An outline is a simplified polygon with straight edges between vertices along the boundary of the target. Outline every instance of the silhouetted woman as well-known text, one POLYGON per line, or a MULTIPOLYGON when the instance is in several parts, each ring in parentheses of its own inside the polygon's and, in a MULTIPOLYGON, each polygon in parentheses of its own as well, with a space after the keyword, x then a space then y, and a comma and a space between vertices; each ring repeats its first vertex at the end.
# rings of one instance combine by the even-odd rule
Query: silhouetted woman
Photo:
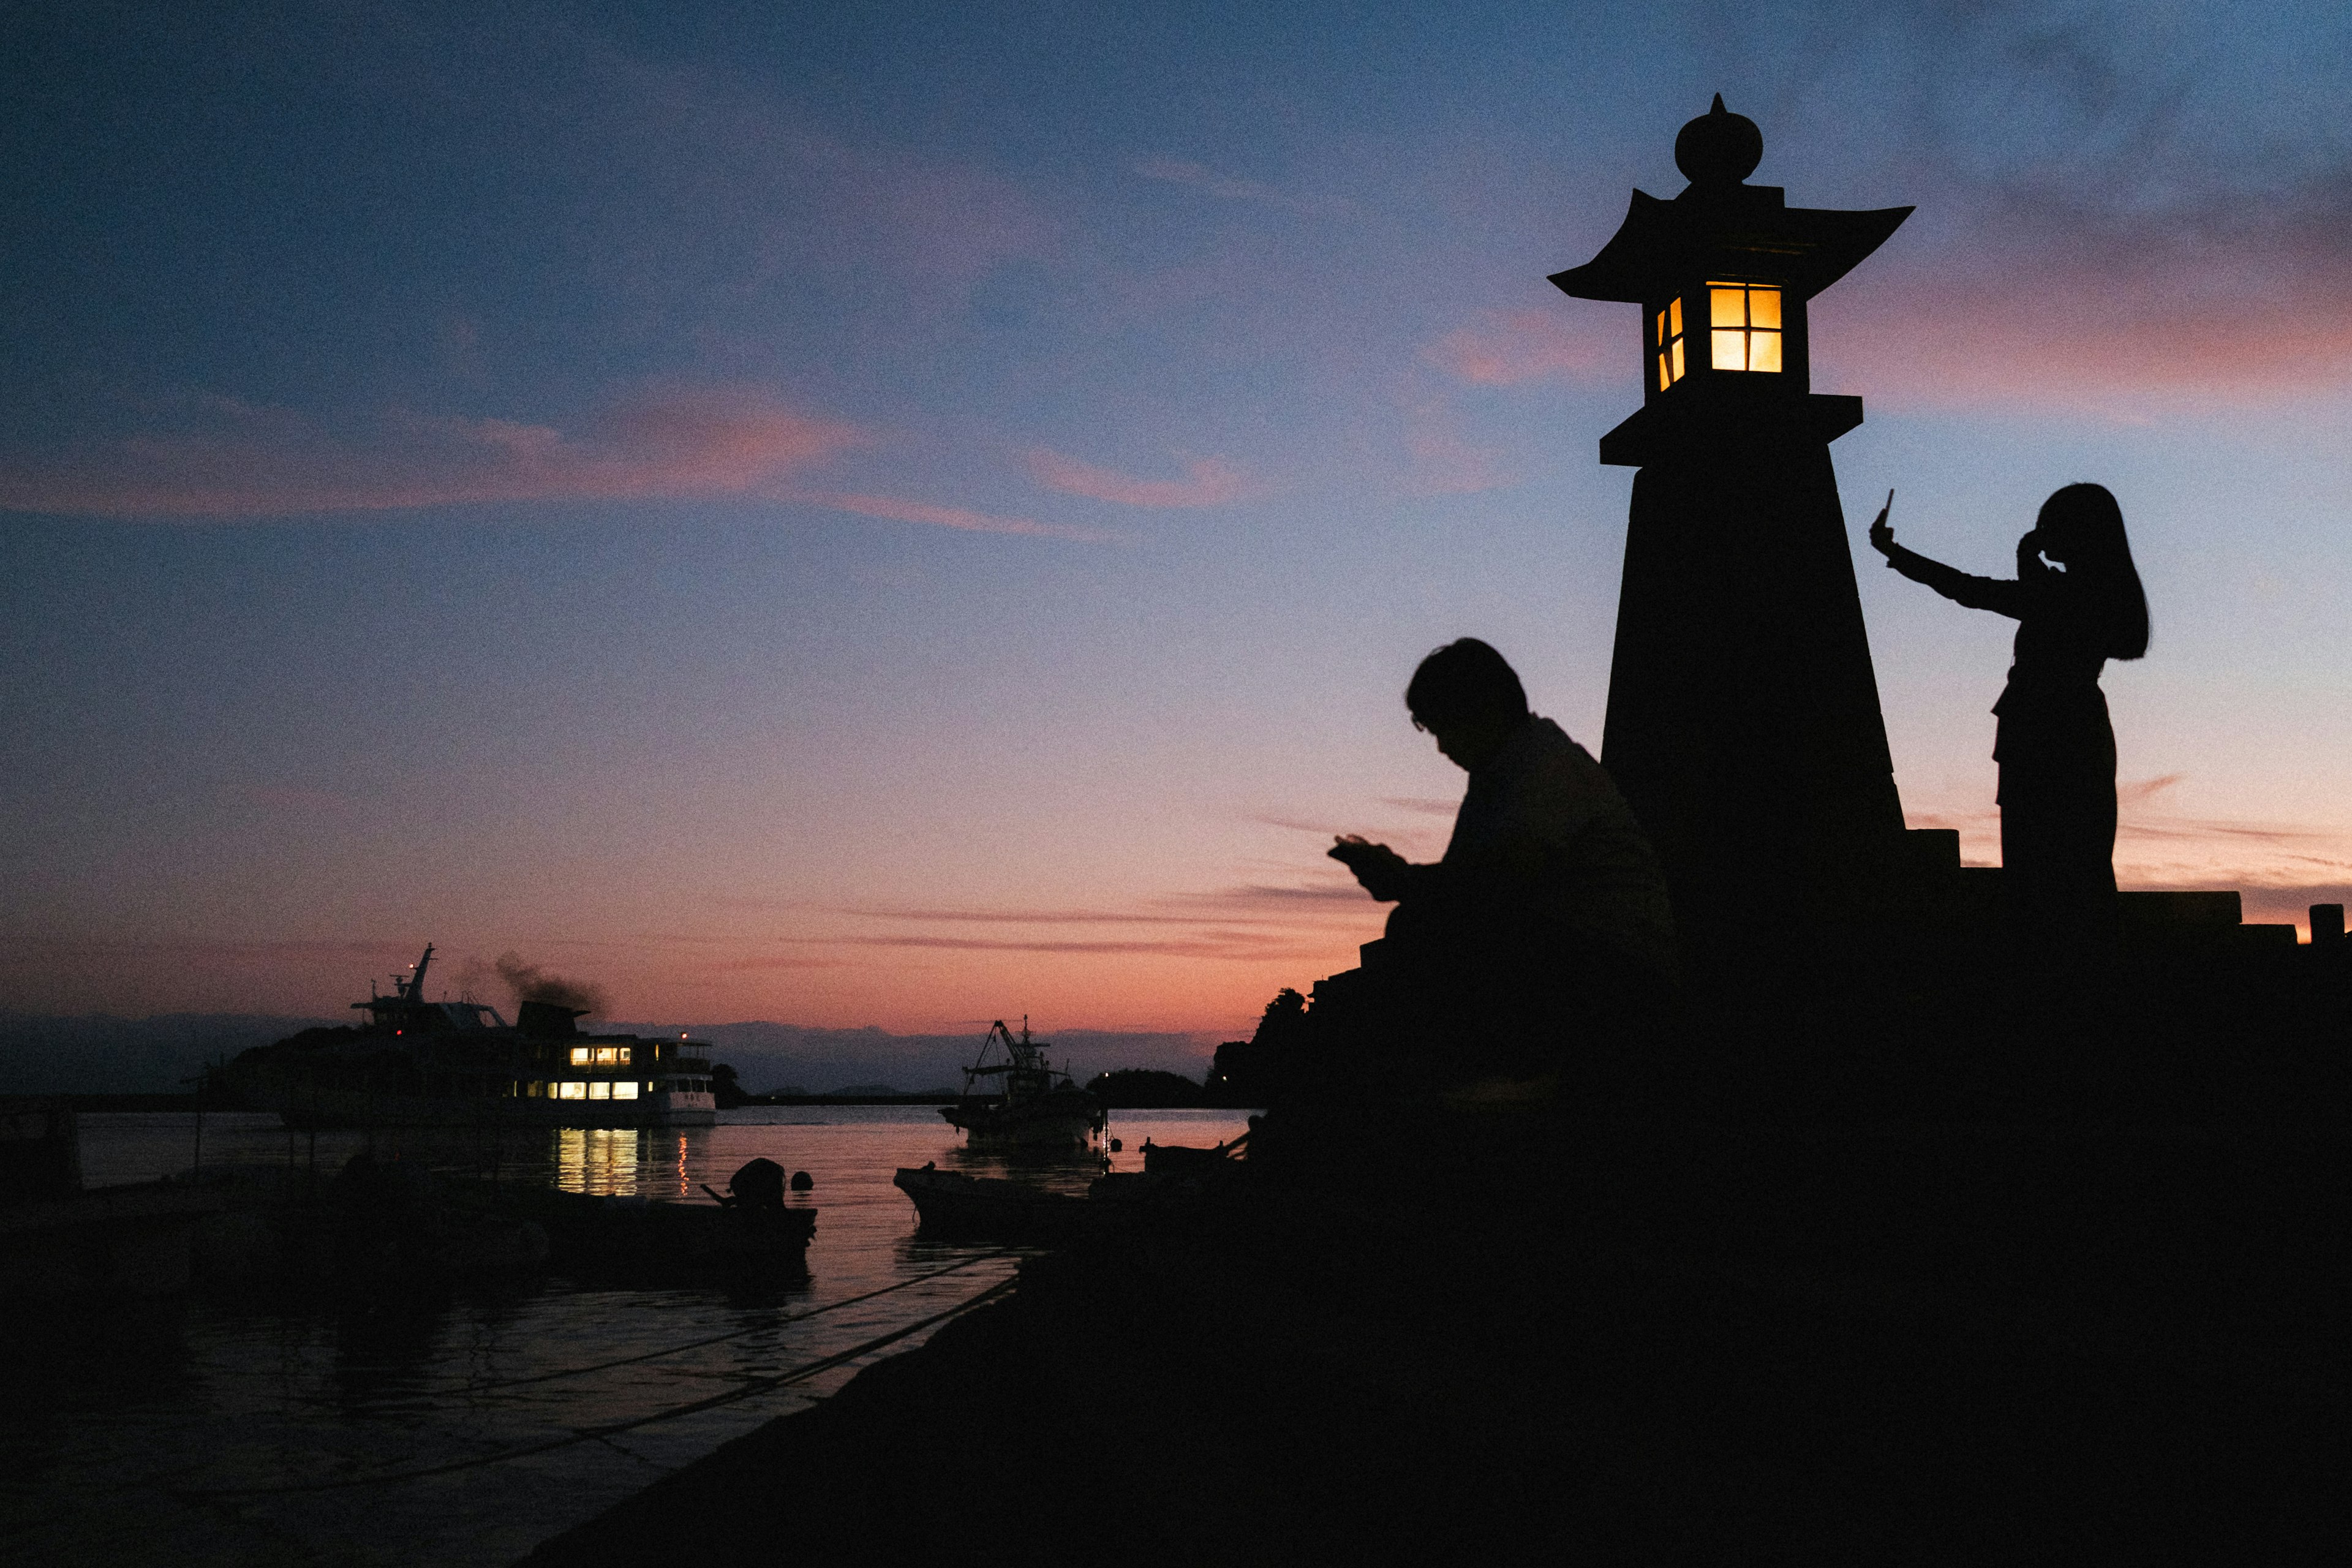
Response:
POLYGON ((2004 877, 2028 938, 2104 952, 2115 942, 2116 888, 2112 862, 2116 820, 2115 739, 2098 680, 2105 659, 2138 659, 2147 648, 2150 620, 2119 506, 2104 486, 2081 482, 2056 490, 2017 546, 2018 576, 2012 582, 1969 575, 1897 545, 1883 509, 1869 535, 1891 568, 1967 606, 1991 611, 2019 620, 2008 684, 1995 709, 2004 877))

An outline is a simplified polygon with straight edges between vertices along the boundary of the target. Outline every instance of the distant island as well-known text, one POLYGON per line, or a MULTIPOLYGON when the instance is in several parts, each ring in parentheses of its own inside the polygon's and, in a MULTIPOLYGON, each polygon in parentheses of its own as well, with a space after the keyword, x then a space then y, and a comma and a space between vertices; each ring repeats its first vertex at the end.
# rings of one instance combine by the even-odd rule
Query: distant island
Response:
MULTIPOLYGON (((1176 1072, 1147 1068, 1129 1068, 1100 1073, 1084 1086, 1111 1109, 1213 1108, 1229 1104, 1208 1085, 1176 1072)), ((959 1099, 961 1091, 949 1085, 908 1092, 888 1083, 861 1083, 817 1092, 792 1084, 759 1094, 719 1093, 722 1110, 742 1105, 913 1104, 948 1104, 959 1099)), ((731 1085, 734 1076, 731 1070, 714 1066, 714 1079, 731 1085)))
MULTIPOLYGON (((351 1019, 264 1014, 166 1014, 135 1018, 108 1015, 46 1016, 0 1011, 0 1094, 171 1097, 188 1093, 207 1067, 311 1027, 346 1024, 351 1019)), ((977 1046, 978 1033, 899 1035, 876 1027, 843 1029, 760 1021, 720 1024, 597 1021, 600 1030, 655 1037, 686 1031, 711 1045, 713 1057, 730 1065, 730 1093, 772 1103, 942 1102, 951 1100, 977 1046), (806 1086, 831 1083, 841 1088, 812 1091, 806 1086)), ((1202 1071, 1207 1052, 1202 1037, 1181 1033, 1065 1029, 1053 1035, 1056 1058, 1120 1083, 1110 1104, 1139 1107, 1177 1101, 1123 1097, 1175 1090, 1125 1087, 1129 1073, 1183 1083, 1194 1096, 1203 1091, 1181 1068, 1202 1071)))

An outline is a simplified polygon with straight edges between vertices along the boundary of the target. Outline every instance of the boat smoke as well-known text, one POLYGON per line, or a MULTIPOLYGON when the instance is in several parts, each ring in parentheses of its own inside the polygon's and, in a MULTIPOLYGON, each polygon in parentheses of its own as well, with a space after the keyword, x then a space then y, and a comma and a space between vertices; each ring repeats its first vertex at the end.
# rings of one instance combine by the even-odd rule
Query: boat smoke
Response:
POLYGON ((497 957, 493 966, 499 978, 512 990, 518 1002, 541 1002, 602 1016, 608 1011, 609 998, 602 987, 592 983, 570 979, 554 973, 541 966, 526 962, 511 949, 497 957))

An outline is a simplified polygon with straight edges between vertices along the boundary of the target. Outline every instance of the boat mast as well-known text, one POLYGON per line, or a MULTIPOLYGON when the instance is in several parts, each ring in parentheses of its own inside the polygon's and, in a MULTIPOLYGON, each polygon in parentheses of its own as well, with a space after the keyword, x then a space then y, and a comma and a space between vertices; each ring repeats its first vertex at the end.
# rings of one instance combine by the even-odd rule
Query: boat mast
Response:
POLYGON ((436 947, 428 942, 418 962, 412 966, 413 973, 404 983, 397 976, 394 980, 396 993, 403 998, 412 1003, 422 1001, 424 981, 436 947))

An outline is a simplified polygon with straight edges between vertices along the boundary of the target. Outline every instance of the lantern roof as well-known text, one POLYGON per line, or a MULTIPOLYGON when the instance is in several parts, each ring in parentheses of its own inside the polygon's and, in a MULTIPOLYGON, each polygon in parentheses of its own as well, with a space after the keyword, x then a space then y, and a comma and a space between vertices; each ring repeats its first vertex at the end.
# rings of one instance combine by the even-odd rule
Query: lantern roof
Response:
POLYGON ((1618 233, 1587 264, 1551 275, 1549 279, 1570 297, 1645 304, 1695 274, 1775 282, 1797 299, 1808 299, 1831 286, 1877 248, 1915 209, 1910 206, 1856 211, 1788 207, 1782 188, 1743 184, 1761 158, 1762 138, 1751 120, 1727 111, 1718 93, 1710 112, 1687 123, 1676 140, 1676 162, 1692 183, 1673 200, 1659 200, 1636 188, 1618 233))

